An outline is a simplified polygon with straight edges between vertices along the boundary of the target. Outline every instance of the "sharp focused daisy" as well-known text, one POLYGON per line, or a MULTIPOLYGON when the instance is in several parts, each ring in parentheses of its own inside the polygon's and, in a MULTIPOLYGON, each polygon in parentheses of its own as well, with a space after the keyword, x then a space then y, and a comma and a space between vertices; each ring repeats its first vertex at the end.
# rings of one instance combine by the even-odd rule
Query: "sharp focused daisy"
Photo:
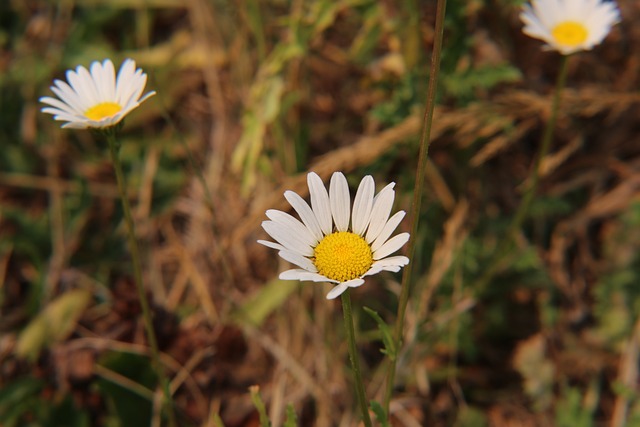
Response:
POLYGON ((277 243, 259 240, 261 244, 278 250, 281 257, 301 268, 281 272, 279 278, 286 280, 295 280, 333 283, 338 284, 327 294, 327 299, 334 299, 350 287, 358 287, 364 283, 363 277, 386 271, 397 272, 410 261, 406 256, 389 256, 401 248, 409 240, 409 232, 390 237, 405 215, 403 210, 390 217, 395 195, 393 182, 386 186, 374 198, 375 186, 372 176, 366 176, 359 185, 352 208, 347 180, 342 173, 336 172, 332 176, 328 193, 320 177, 311 171, 307 177, 311 201, 311 208, 296 192, 288 191, 283 195, 298 214, 302 222, 282 211, 269 210, 265 213, 270 220, 262 222, 262 227, 277 243))
POLYGON ((525 25, 523 32, 529 36, 543 40, 548 44, 548 48, 556 50, 562 54, 567 55, 578 51, 591 49, 605 38, 613 25, 620 21, 619 9, 614 1, 596 0, 532 0, 530 5, 525 5, 520 17, 525 25))
POLYGON ((130 112, 155 93, 153 91, 141 96, 146 84, 147 76, 141 69, 137 69, 134 61, 130 59, 125 60, 116 77, 113 62, 107 59, 101 63, 96 61, 91 64, 90 71, 82 66, 78 66, 75 71, 69 69, 66 74, 68 83, 60 80, 55 80, 51 89, 59 98, 45 97, 40 98, 41 102, 50 105, 41 110, 45 113, 53 114, 55 120, 67 121, 61 128, 85 129, 90 128, 106 128, 116 125, 130 112))

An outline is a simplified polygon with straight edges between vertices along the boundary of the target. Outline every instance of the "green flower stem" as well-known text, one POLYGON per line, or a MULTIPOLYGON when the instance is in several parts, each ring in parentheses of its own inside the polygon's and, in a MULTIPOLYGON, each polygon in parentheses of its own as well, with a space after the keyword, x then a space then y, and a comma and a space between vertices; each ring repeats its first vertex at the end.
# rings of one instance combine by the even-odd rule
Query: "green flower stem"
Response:
POLYGON ((551 114, 544 130, 540 145, 540 149, 534 162, 533 170, 529 179, 529 184, 505 236, 501 240, 498 244, 494 255, 487 264, 489 266, 481 277, 473 286, 475 288, 483 288, 499 270, 502 262, 511 251, 513 241, 516 234, 522 225, 528 214, 536 192, 540 179, 541 168, 542 160, 547 156, 552 141, 557 120, 562 92, 566 84, 568 69, 569 56, 563 55, 559 73, 557 80, 551 108, 551 114))
POLYGON ((563 55, 554 95, 552 101, 551 114, 543 134, 540 151, 536 157, 532 173, 530 185, 527 189, 509 229, 509 238, 513 237, 514 233, 519 229, 527 215, 532 202, 539 182, 541 165, 542 161, 547 154, 553 137, 559 109, 561 94, 566 83, 568 68, 568 60, 569 56, 563 55))
MULTIPOLYGON (((434 43, 429 78, 420 144, 420 148, 411 211, 411 232, 408 247, 408 257, 412 260, 415 249, 425 176, 435 102, 442 47, 444 22, 446 7, 446 0, 438 0, 436 14, 434 43)), ((394 331, 394 337, 398 351, 401 347, 405 313, 409 297, 409 285, 412 272, 413 260, 403 269, 401 292, 394 331)), ((398 356, 390 359, 388 367, 386 389, 383 408, 386 414, 389 414, 389 407, 394 385, 397 360, 398 356)))
POLYGON ((355 333, 352 312, 350 295, 350 291, 348 288, 341 296, 343 308, 345 330, 347 334, 349 355, 354 377, 358 402, 361 410, 363 422, 366 427, 371 427, 372 425, 370 417, 361 373, 359 363, 359 359, 356 346, 355 333))
POLYGON ((142 273, 139 248, 136 238, 134 223, 129 202, 125 191, 126 185, 119 157, 119 150, 120 146, 116 138, 116 133, 117 129, 114 127, 104 131, 109 147, 114 169, 116 175, 118 188, 127 227, 129 244, 133 263, 135 283, 142 310, 144 322, 150 346, 153 367, 163 388, 165 400, 165 404, 168 412, 170 426, 174 427, 176 422, 169 382, 161 364, 159 351, 156 337, 152 321, 152 316, 146 296, 142 279, 142 273))

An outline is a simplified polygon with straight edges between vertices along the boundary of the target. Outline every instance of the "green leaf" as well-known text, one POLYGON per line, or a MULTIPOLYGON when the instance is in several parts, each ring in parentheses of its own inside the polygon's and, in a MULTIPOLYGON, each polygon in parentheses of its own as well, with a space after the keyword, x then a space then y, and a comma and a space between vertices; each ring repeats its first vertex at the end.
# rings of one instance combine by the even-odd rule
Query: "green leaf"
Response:
POLYGON ((379 315, 377 312, 367 307, 363 307, 364 311, 368 314, 375 320, 382 335, 383 344, 385 348, 381 351, 388 356, 391 360, 395 360, 397 354, 397 350, 395 342, 391 328, 385 322, 379 315))
POLYGON ((212 422, 214 427, 225 427, 223 422, 221 418, 218 413, 214 413, 211 417, 212 417, 212 422))
POLYGON ((20 335, 16 347, 16 353, 18 356, 25 357, 33 361, 38 357, 42 349, 56 342, 64 340, 73 330, 80 316, 90 301, 91 295, 87 290, 78 289, 67 292, 53 301, 37 316, 33 319, 20 335))
POLYGON ((481 410, 474 408, 470 406, 462 406, 458 414, 455 425, 457 427, 486 427, 488 424, 487 420, 484 414, 481 410))
POLYGON ((270 427, 271 425, 270 421, 266 412, 266 408, 262 399, 259 392, 259 386, 256 385, 249 387, 249 389, 252 401, 257 410, 259 414, 260 420, 260 427, 270 427))
POLYGON ((373 412, 374 412, 376 419, 381 426, 384 427, 390 427, 387 416, 383 407, 376 401, 372 400, 371 402, 370 400, 370 407, 373 412))
POLYGON ((584 404, 582 395, 579 389, 571 387, 563 391, 563 395, 556 405, 555 424, 559 427, 592 427, 594 424, 593 411, 584 404))
POLYGON ((265 319, 268 315, 281 306, 286 299, 298 286, 298 281, 286 281, 278 279, 274 279, 261 288, 253 297, 239 308, 232 316, 238 323, 242 324, 248 322, 255 326, 259 326, 265 319))
POLYGON ((288 404, 286 408, 286 418, 284 423, 284 427, 297 427, 297 417, 294 409, 292 405, 288 404))
POLYGON ((349 56, 357 62, 366 63, 370 58, 382 34, 382 30, 383 26, 381 24, 385 19, 382 7, 377 2, 373 2, 363 11, 362 18, 362 23, 359 32, 355 37, 349 49, 349 56))
POLYGON ((473 100, 475 91, 479 89, 488 90, 501 83, 508 83, 515 82, 521 79, 521 72, 510 64, 500 64, 497 65, 463 69, 450 74, 445 74, 442 79, 442 83, 444 88, 448 94, 458 99, 467 100, 473 100))
POLYGON ((45 419, 42 427, 57 427, 61 426, 70 427, 90 427, 91 424, 89 414, 86 410, 81 409, 75 404, 71 395, 67 394, 61 402, 52 407, 51 413, 45 419))
POLYGON ((33 408, 34 402, 43 386, 43 381, 29 377, 27 378, 18 379, 11 383, 4 385, 0 391, 0 425, 8 427, 14 426, 19 424, 22 415, 28 412, 33 408))
POLYGON ((137 354, 120 352, 107 352, 98 360, 98 365, 106 369, 106 371, 114 373, 131 382, 122 381, 118 376, 109 376, 101 373, 96 383, 98 388, 105 399, 109 414, 118 422, 118 427, 150 426, 153 409, 151 399, 152 391, 148 396, 144 396, 137 387, 131 387, 132 382, 150 391, 157 387, 157 377, 152 367, 150 359, 146 356, 137 354))

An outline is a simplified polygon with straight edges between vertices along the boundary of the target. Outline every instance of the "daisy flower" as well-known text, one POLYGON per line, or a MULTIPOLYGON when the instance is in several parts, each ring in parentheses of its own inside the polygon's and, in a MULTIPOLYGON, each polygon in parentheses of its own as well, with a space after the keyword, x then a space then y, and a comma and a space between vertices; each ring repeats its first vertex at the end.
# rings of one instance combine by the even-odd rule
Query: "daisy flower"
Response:
POLYGON ((358 188, 352 209, 348 185, 345 176, 340 172, 333 173, 328 193, 320 177, 311 171, 307 177, 311 201, 311 207, 294 191, 285 191, 284 196, 298 214, 301 221, 282 211, 269 210, 265 213, 270 220, 262 222, 262 228, 278 243, 262 240, 257 242, 279 251, 280 257, 300 267, 282 272, 279 277, 284 280, 295 280, 321 282, 330 282, 337 285, 327 294, 327 299, 334 299, 351 287, 361 286, 364 282, 364 277, 379 273, 383 270, 397 272, 410 261, 406 256, 389 256, 401 248, 409 240, 409 232, 390 237, 405 215, 403 210, 390 217, 395 195, 393 182, 386 186, 374 198, 375 186, 372 176, 365 176, 358 188))
POLYGON ((556 50, 562 54, 566 55, 583 50, 590 50, 607 36, 612 26, 620 20, 619 9, 614 1, 597 0, 532 0, 530 5, 525 5, 520 15, 521 19, 525 25, 523 32, 531 37, 541 39, 547 43, 547 48, 556 50))
POLYGON ((54 115, 55 120, 67 121, 61 128, 85 129, 90 128, 99 129, 106 128, 116 125, 130 112, 155 93, 154 91, 148 93, 141 97, 148 76, 140 69, 136 69, 135 61, 129 59, 125 60, 116 77, 113 62, 108 59, 102 62, 96 61, 91 64, 90 71, 82 66, 78 66, 75 71, 69 69, 66 74, 68 83, 60 80, 55 80, 51 89, 59 98, 47 97, 41 97, 39 101, 50 106, 42 109, 42 112, 54 115))

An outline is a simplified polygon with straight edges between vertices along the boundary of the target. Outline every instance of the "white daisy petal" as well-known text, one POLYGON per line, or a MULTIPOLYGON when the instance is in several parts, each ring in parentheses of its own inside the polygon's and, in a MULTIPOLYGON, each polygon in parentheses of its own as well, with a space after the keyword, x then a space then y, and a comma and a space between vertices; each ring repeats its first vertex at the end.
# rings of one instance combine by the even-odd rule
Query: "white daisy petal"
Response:
POLYGON ((138 99, 141 94, 140 87, 146 85, 146 79, 140 77, 138 73, 134 73, 129 79, 123 81, 121 85, 117 87, 117 96, 121 105, 128 106, 133 104, 138 99))
POLYGON ((311 247, 316 246, 317 240, 306 226, 292 216, 284 212, 276 210, 267 210, 266 213, 267 217, 273 221, 280 224, 288 229, 297 236, 298 239, 308 246, 311 247))
POLYGON ((61 115, 69 117, 74 117, 75 115, 69 113, 69 112, 61 110, 57 108, 49 107, 44 107, 46 108, 42 108, 42 112, 50 114, 57 116, 56 117, 61 115))
POLYGON ((361 286, 365 281, 361 279, 355 279, 353 280, 341 283, 336 286, 327 294, 326 299, 331 300, 336 298, 346 291, 350 287, 356 287, 361 286))
POLYGON ((386 223, 376 239, 371 244, 371 250, 375 252, 377 250, 383 245, 395 230, 405 216, 405 211, 399 211, 390 218, 386 223))
POLYGON ((316 173, 312 172, 308 174, 307 179, 310 195, 312 209, 320 226, 323 233, 327 235, 332 233, 332 219, 329 198, 327 191, 320 177, 316 173))
POLYGON ((567 17, 575 20, 580 21, 584 19, 584 14, 589 12, 589 5, 587 1, 581 0, 564 0, 563 4, 564 8, 564 13, 567 17))
POLYGON ((397 251, 408 241, 410 236, 409 233, 402 233, 395 236, 382 245, 380 248, 373 252, 373 260, 379 260, 397 251))
POLYGON ((91 64, 90 69, 90 79, 95 85, 97 92, 97 99, 108 99, 108 91, 106 88, 106 79, 103 73, 103 68, 102 63, 96 61, 91 64))
POLYGON ((131 109, 136 108, 143 102, 147 100, 149 98, 157 94, 156 93, 155 91, 150 91, 139 99, 138 100, 133 106, 131 109))
POLYGON ((312 261, 295 252, 286 250, 278 253, 280 257, 291 263, 296 265, 301 268, 310 272, 315 273, 318 271, 312 261))
POLYGON ((104 80, 103 85, 106 92, 105 99, 115 99, 116 93, 115 74, 115 70, 113 62, 107 59, 103 61, 103 74, 104 80))
POLYGON ((331 289, 331 291, 326 295, 326 299, 331 300, 336 298, 346 291, 348 289, 348 285, 345 284, 345 283, 341 283, 331 289))
POLYGON ((313 256, 313 249, 302 240, 299 239, 298 236, 291 232, 291 230, 279 223, 272 221, 263 221, 262 226, 265 231, 275 240, 291 251, 294 251, 304 256, 313 256))
POLYGON ((378 260, 373 263, 372 267, 379 267, 383 268, 390 267, 399 267, 406 266, 409 262, 409 258, 405 256, 392 256, 394 257, 389 257, 378 260))
POLYGON ((259 243, 270 248, 275 249, 280 251, 283 250, 287 250, 287 248, 282 245, 279 244, 274 242, 263 240, 257 240, 257 243, 259 243))
POLYGON ((135 62, 130 59, 126 59, 121 66, 121 67, 116 78, 116 96, 118 97, 118 101, 124 103, 125 99, 121 99, 122 95, 128 93, 130 84, 134 78, 135 74, 135 62))
POLYGON ((350 207, 350 196, 347 182, 345 177, 341 172, 336 172, 331 176, 329 195, 331 211, 337 231, 347 231, 349 227, 350 207))
POLYGON ((346 282, 344 282, 344 284, 351 288, 354 288, 359 287, 365 283, 365 282, 363 279, 359 278, 358 279, 354 279, 346 282))
POLYGON ((77 115, 71 115, 64 113, 57 113, 46 111, 46 113, 50 113, 54 116, 54 120, 58 121, 62 121, 69 122, 77 121, 78 117, 77 115))
MULTIPOLYGON (((77 114, 76 110, 72 108, 67 104, 63 102, 58 99, 50 97, 42 97, 38 100, 42 103, 47 104, 51 106, 56 108, 56 109, 65 113, 73 115, 77 114)), ((43 107, 43 112, 45 112, 43 107)))
POLYGON ((313 273, 303 269, 292 269, 280 273, 279 278, 283 280, 296 280, 305 281, 322 282, 326 282, 339 283, 339 282, 329 279, 317 273, 313 273))
POLYGON ((128 58, 123 64, 116 80, 116 97, 121 105, 126 105, 132 102, 133 97, 139 97, 141 93, 140 87, 146 85, 146 74, 142 74, 142 70, 136 70, 134 61, 128 58))
POLYGON ((71 122, 66 123, 61 126, 61 128, 66 129, 86 129, 88 128, 88 124, 84 122, 79 121, 77 122, 73 122, 69 121, 71 122))
POLYGON ((321 240, 323 236, 321 228, 313 211, 305 201, 296 193, 292 191, 285 191, 284 196, 298 214, 304 224, 313 235, 315 238, 314 244, 321 240))
POLYGON ((88 102, 87 100, 82 98, 66 83, 60 80, 54 80, 55 85, 50 88, 60 99, 60 100, 69 105, 70 108, 81 114, 86 110, 88 102))
MULTIPOLYGON (((78 73, 74 70, 68 70, 65 75, 66 75, 66 79, 70 88, 72 93, 76 94, 79 98, 84 100, 88 103, 92 103, 88 95, 84 95, 83 92, 84 89, 81 84, 78 73), (80 94, 83 94, 82 98, 80 98, 80 94)), ((62 85, 58 85, 59 88, 62 85)))
POLYGON ((134 100, 139 99, 145 86, 146 86, 147 78, 146 74, 138 75, 142 73, 139 69, 140 73, 136 73, 135 86, 131 89, 133 89, 130 94, 125 105, 136 101, 134 100))
POLYGON ((362 180, 358 188, 354 201, 352 213, 352 231, 356 234, 362 236, 369 223, 373 202, 375 188, 374 179, 370 176, 365 176, 362 180))
POLYGON ((370 243, 376 239, 384 227, 388 219, 394 202, 395 194, 392 183, 388 185, 376 196, 372 210, 369 227, 365 238, 368 243, 370 243))
POLYGON ((398 272, 401 268, 409 263, 409 259, 404 256, 394 256, 392 257, 388 257, 377 261, 372 264, 372 269, 379 269, 379 271, 383 271, 398 272))
POLYGON ((309 281, 308 274, 314 274, 302 269, 290 269, 292 270, 287 270, 280 273, 278 277, 282 280, 292 280, 305 281, 309 281))
POLYGON ((101 99, 96 89, 96 85, 89 72, 85 67, 79 66, 76 70, 76 85, 72 84, 77 93, 81 94, 86 97, 91 104, 95 105, 99 103, 101 99))
POLYGON ((374 262, 374 264, 362 277, 364 277, 374 275, 379 273, 384 270, 382 266, 376 266, 374 262))
POLYGON ((101 63, 97 61, 93 62, 88 69, 80 65, 74 70, 67 70, 66 75, 67 82, 60 80, 54 80, 54 84, 51 89, 59 99, 44 97, 40 98, 41 102, 55 108, 42 108, 43 113, 54 114, 54 119, 68 122, 61 127, 78 129, 93 128, 105 128, 113 126, 120 122, 130 111, 136 108, 145 100, 156 93, 150 92, 141 97, 148 77, 140 69, 136 70, 134 60, 128 59, 123 62, 116 79, 113 63, 107 59, 101 63))

